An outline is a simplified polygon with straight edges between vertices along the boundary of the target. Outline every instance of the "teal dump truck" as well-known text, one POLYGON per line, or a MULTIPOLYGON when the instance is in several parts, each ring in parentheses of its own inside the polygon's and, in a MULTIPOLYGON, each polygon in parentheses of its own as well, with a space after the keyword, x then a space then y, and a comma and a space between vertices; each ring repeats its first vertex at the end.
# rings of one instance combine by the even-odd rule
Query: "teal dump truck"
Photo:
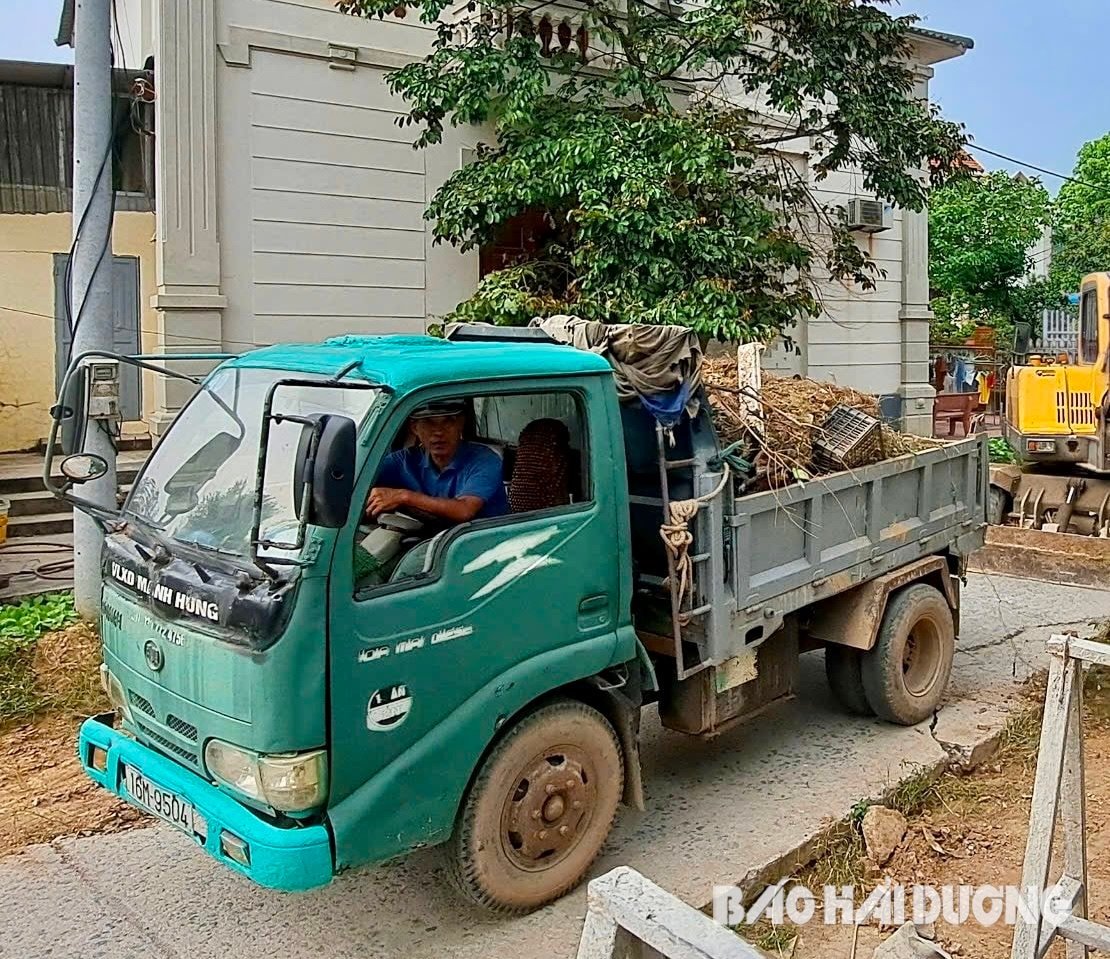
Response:
MULTIPOLYGON (((655 703, 666 728, 710 737, 794 692, 800 654, 823 648, 830 683, 846 709, 909 725, 934 714, 952 671, 964 558, 983 541, 988 461, 985 440, 974 438, 769 492, 741 495, 733 455, 719 442, 706 404, 695 395, 667 421, 623 388, 606 358, 534 335, 489 330, 451 341, 418 336, 344 337, 317 344, 273 346, 225 359, 206 377, 147 461, 118 511, 96 507, 80 495, 80 484, 102 473, 96 456, 71 449, 54 490, 98 518, 106 529, 102 594, 103 681, 114 711, 83 723, 78 750, 86 772, 103 788, 166 821, 217 860, 267 887, 293 891, 318 887, 343 870, 442 843, 454 884, 471 900, 501 912, 527 912, 580 883, 605 840, 622 802, 643 808, 638 735, 642 708, 655 703), (410 446, 413 412, 445 401, 464 406, 467 435, 499 456, 510 511, 450 525, 404 510, 370 516, 365 508, 384 457, 410 446)), ((110 414, 114 362, 169 370, 168 359, 87 354, 76 358, 65 379, 54 426, 110 414)))

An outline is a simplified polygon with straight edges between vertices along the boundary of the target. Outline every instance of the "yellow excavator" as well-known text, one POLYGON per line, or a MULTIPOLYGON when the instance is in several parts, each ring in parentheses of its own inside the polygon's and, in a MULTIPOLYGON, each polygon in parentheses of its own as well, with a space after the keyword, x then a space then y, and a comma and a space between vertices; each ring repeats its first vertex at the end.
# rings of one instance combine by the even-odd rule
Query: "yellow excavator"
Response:
POLYGON ((992 526, 981 566, 1000 572, 1010 572, 1069 583, 1103 585, 1110 581, 1110 272, 1088 275, 1081 284, 1079 339, 1076 360, 1031 352, 1008 372, 1003 434, 1015 452, 1018 463, 992 466, 990 475, 989 520, 992 526))

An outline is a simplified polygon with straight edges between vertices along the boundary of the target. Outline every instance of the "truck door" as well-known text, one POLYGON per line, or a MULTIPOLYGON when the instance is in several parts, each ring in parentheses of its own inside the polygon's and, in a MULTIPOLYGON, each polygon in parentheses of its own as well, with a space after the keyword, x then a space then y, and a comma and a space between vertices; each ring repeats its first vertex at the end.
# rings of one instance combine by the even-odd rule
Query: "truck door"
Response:
MULTIPOLYGON (((464 396, 471 411, 470 441, 485 444, 503 458, 507 492, 517 511, 467 523, 439 533, 421 561, 406 556, 386 583, 356 582, 351 555, 367 530, 346 529, 337 538, 330 588, 330 660, 332 779, 330 804, 340 863, 378 859, 445 836, 475 761, 499 723, 521 705, 515 699, 524 689, 518 669, 531 661, 549 688, 606 667, 614 653, 621 606, 627 606, 613 478, 612 428, 600 377, 571 385, 562 380, 545 390, 531 382, 528 394, 505 391, 464 396), (546 458, 527 446, 536 433, 556 438, 546 458), (562 677, 569 657, 548 654, 572 649, 581 674, 562 677)), ((439 389, 399 407, 357 485, 354 511, 366 500, 383 453, 402 440, 409 412, 427 400, 462 396, 439 389)))

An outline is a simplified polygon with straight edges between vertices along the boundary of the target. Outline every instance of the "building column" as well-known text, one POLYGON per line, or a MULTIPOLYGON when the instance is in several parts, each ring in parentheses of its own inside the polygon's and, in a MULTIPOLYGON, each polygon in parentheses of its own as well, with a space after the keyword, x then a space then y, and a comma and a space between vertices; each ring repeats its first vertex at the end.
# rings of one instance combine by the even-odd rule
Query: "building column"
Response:
MULTIPOLYGON (((930 436, 933 429, 933 403, 936 393, 929 381, 929 347, 930 325, 934 315, 930 307, 929 266, 929 228, 927 211, 917 212, 902 210, 902 304, 899 316, 901 323, 901 364, 899 394, 902 401, 902 429, 907 432, 930 436)), ((933 75, 932 68, 920 67, 915 71, 916 83, 915 92, 922 101, 928 101, 928 81, 933 75)), ((919 175, 924 178, 926 174, 922 170, 919 175)))
MULTIPOLYGON (((216 195, 216 79, 215 0, 158 0, 154 32, 157 95, 155 157, 156 203, 156 293, 151 302, 158 315, 157 329, 165 352, 209 352, 222 350, 222 313, 227 298, 222 294, 216 195)), ((187 381, 156 378, 156 405, 151 424, 152 432, 160 436, 193 392, 187 381)), ((174 367, 198 374, 206 373, 212 364, 179 364, 174 367)))

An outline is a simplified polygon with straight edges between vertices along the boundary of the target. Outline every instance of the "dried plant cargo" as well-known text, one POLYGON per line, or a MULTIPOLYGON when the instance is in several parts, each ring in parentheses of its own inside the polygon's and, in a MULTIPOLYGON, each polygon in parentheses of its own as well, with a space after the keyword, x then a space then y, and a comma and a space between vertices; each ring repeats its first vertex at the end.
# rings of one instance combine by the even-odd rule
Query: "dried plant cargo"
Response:
MULTIPOLYGON (((580 882, 606 838, 620 802, 643 807, 639 744, 640 710, 655 702, 667 727, 708 737, 794 693, 800 653, 823 646, 830 684, 847 709, 909 724, 931 716, 947 686, 958 625, 959 581, 967 554, 982 542, 987 484, 987 442, 970 439, 766 493, 740 497, 705 404, 665 430, 639 401, 620 403, 613 369, 602 357, 518 332, 494 330, 466 343, 419 337, 350 337, 211 359, 220 363, 153 452, 119 513, 90 506, 80 488, 103 474, 94 458, 74 451, 47 485, 106 523, 102 628, 106 687, 116 711, 85 722, 78 747, 87 773, 104 788, 162 817, 215 859, 261 884, 292 891, 321 885, 343 870, 442 844, 453 884, 469 899, 498 912, 525 912, 558 897, 580 882), (364 522, 363 510, 383 458, 403 440, 413 412, 462 408, 476 438, 503 455, 511 502, 531 504, 521 512, 478 518, 438 530, 410 515, 364 522), (541 456, 526 448, 529 436, 547 438, 541 456), (537 417, 564 424, 531 430, 537 417), (538 462, 555 471, 547 489, 538 462)), ((115 362, 169 369, 171 358, 94 355, 74 359, 55 410, 59 420, 82 408, 110 429, 115 362), (96 405, 80 402, 86 372, 96 382, 96 405)))

